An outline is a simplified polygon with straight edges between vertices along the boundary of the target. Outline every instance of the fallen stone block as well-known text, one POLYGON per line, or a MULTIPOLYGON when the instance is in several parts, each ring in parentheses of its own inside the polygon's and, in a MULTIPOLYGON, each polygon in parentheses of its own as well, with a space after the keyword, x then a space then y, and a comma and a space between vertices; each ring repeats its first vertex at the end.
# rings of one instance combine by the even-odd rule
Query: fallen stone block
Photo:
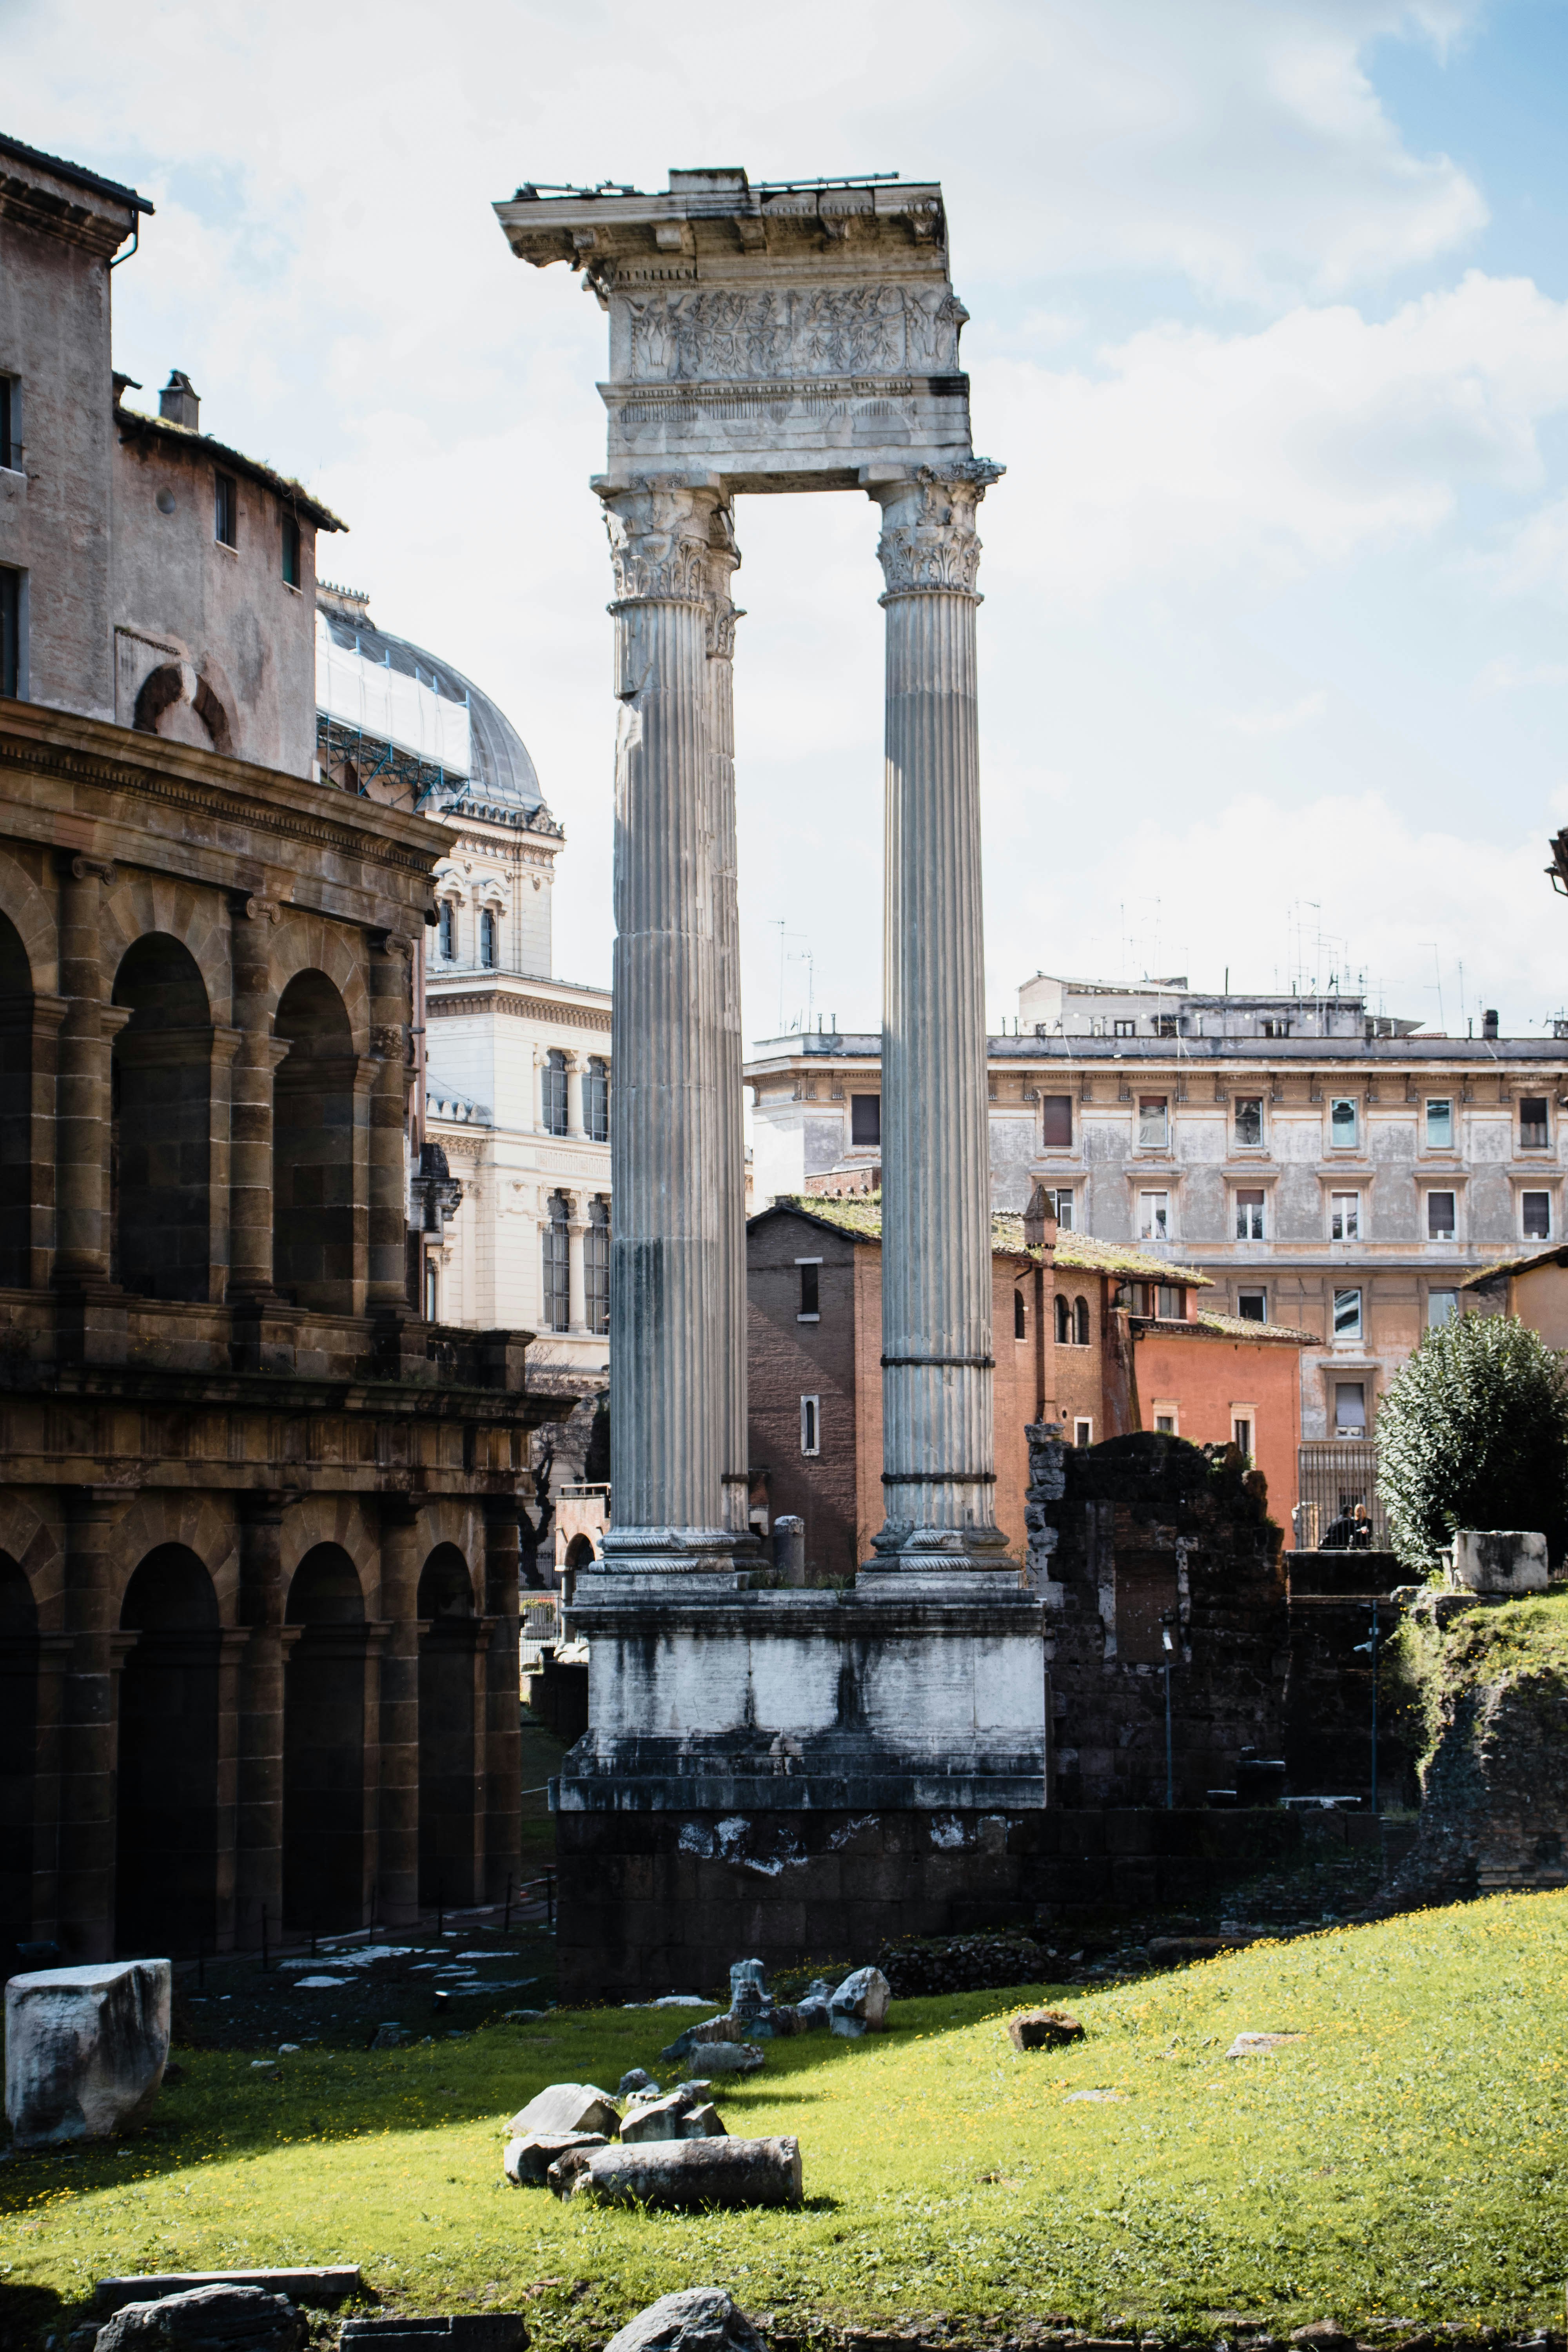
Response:
POLYGON ((405 2038, 405 2031, 398 2021, 385 2021, 379 2023, 375 2033, 369 2045, 372 2051, 394 2050, 401 2047, 405 2038))
POLYGON ((507 2126, 509 2137, 524 2137, 533 2134, 598 2133, 612 2137, 619 2129, 619 2114, 609 2095, 591 2084, 560 2083, 547 2086, 513 2116, 507 2126))
POLYGON ((659 2086, 645 2070, 635 2066, 625 2074, 618 2084, 616 2095, 623 2098, 640 2094, 647 2095, 656 2097, 659 2095, 659 2086))
POLYGON ((213 2285, 253 2287, 287 2297, 295 2304, 315 2308, 331 2308, 363 2290, 363 2280, 359 2265, 332 2265, 110 2276, 98 2282, 93 2299, 94 2315, 111 2314, 131 2304, 180 2296, 190 2290, 213 2285))
POLYGON ((99 1964, 21 1974, 8 1980, 5 2001, 5 2106, 16 2146, 25 2148, 104 2138, 135 2127, 151 2109, 159 2090, 169 2050, 172 1974, 170 1960, 159 1958, 99 1964))
POLYGON ((397 2316, 351 2318, 344 2322, 341 2332, 342 2352, 359 2347, 361 2352, 525 2352, 530 2340, 522 2315, 516 2313, 486 2313, 421 2317, 397 2316))
POLYGON ((658 2210, 698 2210, 709 2207, 798 2207, 802 2201, 802 2167, 798 2140, 792 2137, 746 2140, 729 2137, 611 2147, 561 2158, 550 2169, 549 2184, 559 2197, 584 2195, 609 2203, 633 2203, 658 2210))
POLYGON ((870 1967, 855 1971, 834 1990, 828 2004, 830 2027, 834 2033, 851 2038, 883 2030, 890 1995, 888 1980, 879 1969, 870 1967))
POLYGON ((131 2302, 116 2311, 98 2332, 97 2352, 300 2352, 307 2333, 307 2322, 289 2297, 255 2286, 214 2284, 154 2300, 131 2302))
POLYGON ((1547 1590, 1549 1580, 1548 1549, 1545 1535, 1535 1531, 1461 1529, 1457 1531, 1447 1580, 1451 1589, 1494 1594, 1511 1594, 1547 1590))
POLYGON ((612 2337, 605 2352, 767 2352, 765 2341, 724 2289, 697 2286, 668 2294, 645 2309, 612 2337))
POLYGON ((701 2045, 698 2053, 701 2064, 712 2074, 745 2074, 756 2072, 765 2064, 765 2053, 759 2045, 746 2043, 721 2042, 701 2045))
POLYGON ((728 2014, 716 2016, 687 2028, 658 2053, 661 2060, 674 2062, 685 2057, 694 2049, 710 2042, 726 2041, 731 2038, 732 2028, 728 2014))
POLYGON ((723 2136, 724 2128, 710 2104, 693 2098, 689 2090, 681 2089, 661 2098, 636 2104, 622 2119, 621 2143, 633 2145, 723 2136))
POLYGON ((1036 2009, 1014 2018, 1007 2024, 1007 2034, 1015 2048, 1021 2052, 1059 2047, 1085 2038, 1085 2028, 1066 2011, 1057 2009, 1036 2009))
POLYGON ((608 2144, 605 2135, 597 2133, 574 2132, 559 2134, 537 2133, 509 2138, 503 2152, 503 2169, 508 2179, 515 2185, 542 2185, 546 2181, 552 2165, 561 2157, 579 2149, 593 2149, 608 2144))

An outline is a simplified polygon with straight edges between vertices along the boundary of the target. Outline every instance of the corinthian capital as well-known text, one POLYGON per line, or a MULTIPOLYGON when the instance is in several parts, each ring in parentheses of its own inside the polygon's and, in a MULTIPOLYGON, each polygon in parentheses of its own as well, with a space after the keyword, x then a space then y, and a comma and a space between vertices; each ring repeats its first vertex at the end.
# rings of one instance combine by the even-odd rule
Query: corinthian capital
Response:
POLYGON ((987 487, 1005 470, 988 460, 963 459, 940 471, 923 467, 909 480, 875 487, 871 493, 882 505, 884 520, 878 552, 884 570, 887 599, 904 594, 936 592, 974 594, 981 545, 976 530, 976 508, 987 487))
POLYGON ((652 476, 633 488, 604 493, 617 603, 651 599, 701 604, 707 602, 710 526, 718 498, 716 491, 691 489, 671 480, 652 476))
POLYGON ((745 614, 731 599, 731 582, 742 561, 734 534, 732 509, 721 504, 714 507, 710 521, 707 580, 707 650, 710 658, 733 660, 736 623, 745 614))

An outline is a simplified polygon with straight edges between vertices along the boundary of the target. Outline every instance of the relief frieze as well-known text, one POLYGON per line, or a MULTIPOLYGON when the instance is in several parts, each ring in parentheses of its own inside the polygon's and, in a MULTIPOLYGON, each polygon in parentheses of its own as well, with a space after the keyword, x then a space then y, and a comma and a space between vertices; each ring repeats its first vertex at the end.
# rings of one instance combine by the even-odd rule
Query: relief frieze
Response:
POLYGON ((959 370, 959 336, 968 314, 952 289, 939 285, 922 289, 874 285, 835 289, 803 287, 747 290, 711 288, 617 295, 626 304, 631 324, 631 381, 650 383, 734 382, 824 377, 952 374, 959 370))

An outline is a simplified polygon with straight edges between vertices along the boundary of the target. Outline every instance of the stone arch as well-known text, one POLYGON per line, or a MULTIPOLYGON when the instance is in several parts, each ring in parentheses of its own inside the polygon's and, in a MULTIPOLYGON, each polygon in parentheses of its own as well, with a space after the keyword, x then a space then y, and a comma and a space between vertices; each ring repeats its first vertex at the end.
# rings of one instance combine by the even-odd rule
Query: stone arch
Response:
POLYGON ((580 1531, 572 1537, 566 1547, 563 1566, 571 1571, 592 1564, 596 1557, 592 1538, 587 1533, 580 1531))
POLYGON ((226 1006, 231 991, 229 924, 220 893, 180 877, 132 869, 122 871, 103 901, 105 969, 117 968, 128 950, 144 936, 160 932, 179 942, 195 961, 214 1014, 226 1006))
POLYGON ((289 1045, 274 1076, 274 1278, 278 1287, 301 1305, 329 1312, 353 1314, 368 1246, 367 1202, 361 1197, 355 1133, 361 1105, 354 1087, 358 1066, 348 1013, 341 992, 325 973, 313 968, 296 972, 280 995, 274 1019, 276 1035, 289 1045))
POLYGON ((419 1724, 418 1785, 419 1899, 422 1905, 466 1905, 479 1898, 481 1801, 478 1729, 483 1715, 479 1680, 484 1627, 475 1610, 474 1577, 458 1545, 445 1541, 429 1552, 419 1577, 416 1607, 420 1636, 418 1676, 419 1724))
POLYGON ((139 1561, 125 1588, 120 1615, 121 1633, 135 1636, 126 1650, 119 1685, 114 1944, 118 1952, 201 1952, 216 1939, 217 1891, 220 1612, 211 1577, 199 1555, 186 1545, 161 1543, 139 1561))
POLYGON ((279 1549, 285 1612, 293 1580, 309 1555, 325 1544, 345 1551, 354 1568, 368 1612, 373 1618, 391 1614, 382 1594, 379 1518, 374 1504, 352 1495, 309 1495, 287 1513, 279 1549))
POLYGON ((11 855, 0 851, 0 910, 15 928, 29 966, 29 989, 43 996, 57 993, 58 980, 58 924, 56 906, 27 870, 11 855))
POLYGON ((39 1645, 38 1609, 32 1586, 19 1560, 8 1551, 0 1550, 0 1953, 8 1958, 10 1947, 29 1937, 33 1918, 33 1881, 37 1809, 37 1754, 39 1645))
POLYGON ((134 730, 228 755, 235 751, 230 715, 210 684, 190 663, 164 663, 150 672, 138 691, 132 722, 134 730))
POLYGON ((208 1492, 151 1488, 141 1491, 115 1528, 113 1540, 115 1607, 122 1609, 130 1583, 142 1559, 162 1547, 188 1550, 202 1563, 217 1601, 220 1623, 233 1626, 238 1616, 239 1559, 237 1526, 229 1505, 208 1492))
POLYGON ((313 971, 325 976, 338 991, 349 1020, 354 1052, 369 1051, 371 1010, 363 934, 321 918, 286 914, 277 928, 277 937, 269 960, 273 1015, 292 981, 301 973, 313 971))
POLYGON ((142 1296, 195 1301, 211 1292, 211 1075, 213 1030, 206 992, 197 962, 187 948, 166 933, 149 931, 128 947, 116 971, 111 1000, 132 1015, 115 1037, 112 1051, 110 1163, 110 1273, 126 1289, 142 1296))
POLYGON ((318 1543, 301 1558, 289 1583, 287 1625, 299 1630, 289 1647, 285 1673, 283 1833, 283 1913, 286 1925, 311 1931, 342 1930, 364 1924, 371 1890, 369 1820, 365 1789, 366 1681, 369 1645, 364 1593, 355 1564, 342 1544, 318 1543))

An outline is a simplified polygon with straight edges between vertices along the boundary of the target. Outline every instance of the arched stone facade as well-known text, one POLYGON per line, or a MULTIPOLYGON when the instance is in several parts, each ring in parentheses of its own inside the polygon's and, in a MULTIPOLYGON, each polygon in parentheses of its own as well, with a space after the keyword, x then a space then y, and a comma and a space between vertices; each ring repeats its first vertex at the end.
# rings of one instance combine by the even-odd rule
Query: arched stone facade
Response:
POLYGON ((524 1333, 430 1328, 405 1285, 413 949, 447 835, 418 818, 170 740, 25 706, 7 706, 0 738, 7 794, 0 821, 0 1958, 23 1941, 56 1941, 70 1963, 132 1949, 224 1951, 290 1930, 412 1921, 421 1901, 420 1832, 459 1855, 447 1901, 500 1899, 518 1866, 517 1511, 530 1425, 559 1408, 523 1393, 524 1333))

